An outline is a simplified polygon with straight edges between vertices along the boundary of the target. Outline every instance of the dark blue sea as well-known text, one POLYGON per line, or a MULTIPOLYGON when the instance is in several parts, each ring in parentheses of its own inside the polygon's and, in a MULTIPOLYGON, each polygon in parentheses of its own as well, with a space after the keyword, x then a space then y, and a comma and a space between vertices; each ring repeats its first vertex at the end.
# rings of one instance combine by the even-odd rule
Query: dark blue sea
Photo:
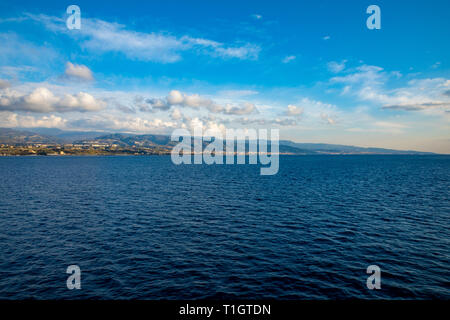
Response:
POLYGON ((375 299, 450 299, 450 156, 356 156, 281 156, 279 173, 274 176, 260 176, 259 165, 173 165, 169 156, 41 157, 0 157, 0 299, 81 299, 222 299, 259 298, 294 299, 343 299, 352 298, 375 299), (366 286, 366 267, 377 264, 381 269, 381 290, 369 290, 366 286), (81 290, 68 290, 66 268, 73 263, 81 267, 81 290))

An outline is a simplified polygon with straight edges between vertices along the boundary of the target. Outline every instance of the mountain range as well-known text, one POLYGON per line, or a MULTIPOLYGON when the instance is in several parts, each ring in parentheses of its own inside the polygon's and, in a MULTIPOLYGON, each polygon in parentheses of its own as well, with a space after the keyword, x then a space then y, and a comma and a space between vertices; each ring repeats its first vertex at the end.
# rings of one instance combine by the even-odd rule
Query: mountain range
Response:
MULTIPOLYGON (((139 135, 135 134, 117 133, 109 133, 93 131, 79 132, 81 131, 66 131, 58 129, 46 128, 21 129, 0 128, 0 144, 17 145, 44 144, 114 144, 121 147, 161 147, 172 148, 177 142, 171 141, 170 136, 166 135, 146 134, 139 135)), ((432 154, 432 153, 408 150, 398 150, 378 148, 319 143, 299 143, 287 140, 280 140, 279 145, 279 149, 280 153, 300 154, 432 154)))

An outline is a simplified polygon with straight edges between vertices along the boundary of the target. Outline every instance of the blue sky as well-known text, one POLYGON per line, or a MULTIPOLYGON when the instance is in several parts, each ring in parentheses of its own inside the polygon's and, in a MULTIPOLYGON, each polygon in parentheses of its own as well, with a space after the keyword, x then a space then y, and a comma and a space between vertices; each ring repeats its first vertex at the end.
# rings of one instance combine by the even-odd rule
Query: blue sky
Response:
POLYGON ((147 1, 54 3, 45 1, 2 1, 0 7, 0 127, 53 127, 69 130, 93 130, 144 133, 169 133, 179 127, 192 128, 197 125, 220 131, 226 128, 280 128, 281 138, 302 142, 321 142, 420 150, 450 153, 450 82, 449 78, 450 28, 450 1, 147 1), (81 30, 69 30, 66 26, 66 9, 72 3, 81 8, 81 30), (377 4, 381 10, 381 30, 369 30, 366 26, 367 6, 377 4))

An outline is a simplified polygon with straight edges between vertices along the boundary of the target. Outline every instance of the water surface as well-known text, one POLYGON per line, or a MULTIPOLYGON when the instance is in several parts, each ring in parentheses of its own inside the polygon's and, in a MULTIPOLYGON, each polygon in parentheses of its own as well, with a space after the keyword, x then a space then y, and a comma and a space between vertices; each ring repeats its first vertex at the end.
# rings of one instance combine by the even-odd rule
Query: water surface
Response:
POLYGON ((450 298, 450 227, 450 156, 281 156, 279 173, 274 176, 259 176, 259 165, 173 165, 168 156, 124 157, 106 156, 102 157, 0 157, 0 299, 32 298, 41 299, 77 298, 122 299, 273 298, 281 299, 410 298, 450 298), (382 290, 372 291, 366 288, 366 267, 372 264, 380 266, 382 273, 382 290), (66 289, 66 267, 74 263, 82 269, 82 290, 66 289))

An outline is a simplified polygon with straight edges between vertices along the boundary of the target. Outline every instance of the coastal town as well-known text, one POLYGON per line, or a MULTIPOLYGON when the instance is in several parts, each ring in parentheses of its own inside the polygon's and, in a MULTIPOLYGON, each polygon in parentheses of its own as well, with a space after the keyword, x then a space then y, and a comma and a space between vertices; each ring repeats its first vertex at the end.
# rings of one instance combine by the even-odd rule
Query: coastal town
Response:
POLYGON ((160 146, 149 147, 137 146, 120 146, 116 144, 90 143, 84 143, 82 144, 40 144, 18 145, 0 144, 0 156, 52 156, 75 155, 169 155, 171 149, 160 146))

